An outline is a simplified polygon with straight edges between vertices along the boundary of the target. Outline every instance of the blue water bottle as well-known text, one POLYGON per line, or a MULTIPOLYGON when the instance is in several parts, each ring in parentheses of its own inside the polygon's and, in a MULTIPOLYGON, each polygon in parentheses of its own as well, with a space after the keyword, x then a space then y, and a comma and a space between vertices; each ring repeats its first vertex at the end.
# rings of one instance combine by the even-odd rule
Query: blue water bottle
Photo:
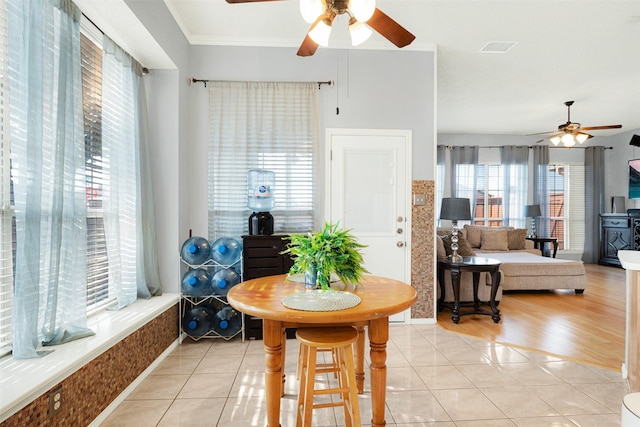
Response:
POLYGON ((214 323, 218 323, 219 321, 214 311, 209 306, 197 306, 186 311, 183 317, 182 323, 184 332, 193 337, 200 337, 205 335, 212 330, 214 323))
POLYGON ((240 259, 242 251, 242 246, 238 241, 232 238, 224 237, 216 240, 211 247, 211 258, 220 265, 226 266, 230 266, 236 263, 240 259))
POLYGON ((210 258, 211 252, 211 247, 209 241, 202 237, 191 237, 184 242, 180 253, 183 260, 190 265, 200 265, 205 263, 210 258))
POLYGON ((229 306, 225 306, 216 313, 214 319, 212 329, 213 331, 221 336, 231 337, 238 333, 242 327, 242 321, 241 314, 229 306))
POLYGON ((182 292, 187 295, 194 297, 201 297, 215 294, 211 286, 211 277, 207 270, 202 268, 188 270, 183 276, 182 283, 182 292))
POLYGON ((212 290, 215 295, 226 296, 230 288, 237 284, 241 281, 239 275, 234 268, 224 268, 226 269, 221 269, 216 272, 211 279, 211 284, 212 290))

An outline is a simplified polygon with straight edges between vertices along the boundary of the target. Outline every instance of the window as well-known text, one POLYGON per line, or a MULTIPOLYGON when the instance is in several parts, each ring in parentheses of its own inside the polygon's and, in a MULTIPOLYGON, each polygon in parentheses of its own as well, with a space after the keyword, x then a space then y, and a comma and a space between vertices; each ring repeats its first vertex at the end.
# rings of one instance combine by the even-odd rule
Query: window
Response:
POLYGON ((210 124, 208 178, 209 234, 210 239, 222 237, 239 237, 248 232, 248 218, 251 213, 247 207, 247 172, 251 169, 267 169, 275 172, 275 206, 271 213, 274 217, 274 229, 275 233, 290 232, 305 232, 314 229, 315 209, 315 155, 318 149, 317 108, 317 83, 227 82, 210 82, 210 124))
POLYGON ((585 169, 583 164, 550 164, 548 171, 548 197, 550 230, 550 237, 558 238, 558 249, 583 251, 585 239, 585 190, 584 186, 585 178, 585 169))
POLYGON ((9 150, 5 132, 8 119, 6 106, 8 102, 7 83, 8 78, 7 71, 7 14, 5 2, 0 2, 0 357, 9 351, 11 342, 11 324, 13 305, 13 241, 12 212, 10 198, 10 183, 9 150))
POLYGON ((102 128, 102 107, 101 98, 102 76, 102 49, 85 34, 81 34, 81 42, 83 93, 83 100, 85 143, 87 214, 87 300, 89 313, 94 312, 114 301, 114 297, 109 298, 108 267, 108 261, 102 211, 102 202, 103 186, 107 183, 102 161, 102 146, 101 142, 102 128))
MULTIPOLYGON (((101 113, 102 109, 101 93, 102 81, 102 48, 91 38, 82 33, 81 38, 82 88, 84 121, 85 143, 87 225, 87 313, 92 314, 115 302, 115 296, 109 293, 108 261, 102 212, 102 201, 103 187, 107 181, 103 166, 101 141, 102 131, 101 113)), ((0 356, 10 352, 13 291, 13 263, 15 247, 15 228, 13 208, 13 189, 10 184, 9 149, 4 126, 8 102, 5 89, 7 76, 6 49, 6 13, 0 13, 0 182, 0 356)))
POLYGON ((488 226, 503 226, 503 166, 495 164, 478 165, 477 193, 475 207, 473 214, 474 220, 474 224, 488 226))

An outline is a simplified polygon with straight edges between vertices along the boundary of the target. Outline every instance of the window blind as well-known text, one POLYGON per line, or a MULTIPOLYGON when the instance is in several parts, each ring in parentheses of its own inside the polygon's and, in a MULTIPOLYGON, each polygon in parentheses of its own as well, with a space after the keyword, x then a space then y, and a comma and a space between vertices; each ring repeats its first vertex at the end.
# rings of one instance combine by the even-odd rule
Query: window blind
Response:
POLYGON ((7 128, 9 118, 7 108, 8 103, 7 34, 7 10, 5 0, 0 0, 0 357, 9 352, 11 345, 11 330, 13 299, 13 244, 14 238, 11 203, 10 162, 10 149, 7 128))
POLYGON ((208 179, 209 233, 211 239, 226 236, 238 238, 248 232, 248 218, 251 213, 247 207, 247 172, 251 169, 264 169, 274 171, 276 179, 275 192, 275 207, 271 212, 274 217, 274 233, 305 232, 313 229, 314 223, 315 168, 318 136, 317 111, 317 83, 227 82, 211 82, 209 91, 210 108, 208 179))
POLYGON ((102 149, 102 49, 84 34, 81 34, 81 41, 84 126, 85 144, 86 187, 87 215, 87 300, 88 312, 92 313, 113 302, 114 298, 109 299, 109 286, 108 261, 102 213, 103 203, 103 193, 106 180, 102 149))
POLYGON ((585 219, 586 215, 585 204, 585 166, 577 164, 568 164, 565 169, 565 179, 569 182, 565 187, 566 191, 565 198, 568 198, 567 209, 568 228, 565 232, 566 239, 564 249, 576 250, 583 251, 585 243, 585 219))

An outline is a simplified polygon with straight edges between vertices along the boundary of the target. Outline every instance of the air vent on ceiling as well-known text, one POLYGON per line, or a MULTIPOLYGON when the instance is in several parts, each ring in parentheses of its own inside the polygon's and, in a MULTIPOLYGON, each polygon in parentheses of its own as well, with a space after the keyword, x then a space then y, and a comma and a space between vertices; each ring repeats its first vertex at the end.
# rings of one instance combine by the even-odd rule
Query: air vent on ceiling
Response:
POLYGON ((506 53, 512 49, 518 42, 506 41, 492 41, 487 43, 480 49, 480 53, 506 53))

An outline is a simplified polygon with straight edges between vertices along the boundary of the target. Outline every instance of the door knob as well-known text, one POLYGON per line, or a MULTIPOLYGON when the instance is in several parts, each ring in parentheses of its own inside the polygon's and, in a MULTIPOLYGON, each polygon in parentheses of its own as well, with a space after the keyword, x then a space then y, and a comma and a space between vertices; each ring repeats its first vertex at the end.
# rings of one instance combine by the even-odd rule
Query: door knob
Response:
POLYGON ((405 243, 401 241, 398 241, 397 243, 397 247, 402 248, 400 247, 404 247, 405 243))

